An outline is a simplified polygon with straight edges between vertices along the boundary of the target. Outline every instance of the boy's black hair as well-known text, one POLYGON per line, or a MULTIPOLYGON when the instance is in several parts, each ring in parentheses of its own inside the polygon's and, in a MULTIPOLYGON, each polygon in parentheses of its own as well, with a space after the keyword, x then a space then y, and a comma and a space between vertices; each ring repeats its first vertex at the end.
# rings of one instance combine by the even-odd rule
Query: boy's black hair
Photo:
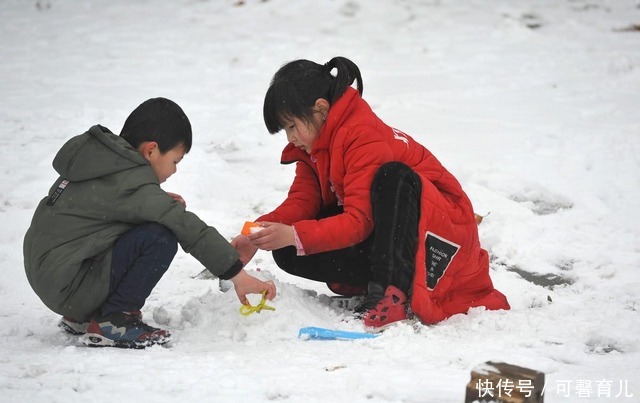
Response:
POLYGON ((301 59, 292 61, 282 66, 275 74, 266 93, 263 109, 263 116, 268 131, 273 134, 281 130, 283 118, 298 118, 308 122, 312 121, 313 112, 312 108, 318 98, 322 98, 327 100, 331 106, 356 79, 358 92, 362 95, 363 89, 362 78, 359 68, 349 59, 342 57, 335 57, 323 65, 307 60, 301 59), (330 74, 335 67, 337 75, 330 74))
POLYGON ((165 98, 160 97, 147 100, 138 106, 128 117, 125 122, 120 135, 137 149, 140 144, 149 141, 157 142, 160 152, 164 153, 181 144, 185 147, 185 152, 189 152, 192 145, 192 131, 190 122, 183 110, 174 102, 165 98))

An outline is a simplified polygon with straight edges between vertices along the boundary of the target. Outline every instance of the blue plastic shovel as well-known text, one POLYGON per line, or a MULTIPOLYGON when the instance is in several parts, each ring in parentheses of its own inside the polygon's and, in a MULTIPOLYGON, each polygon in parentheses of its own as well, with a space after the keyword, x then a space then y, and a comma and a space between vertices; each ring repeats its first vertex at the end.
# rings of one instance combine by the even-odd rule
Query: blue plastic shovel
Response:
POLYGON ((366 339, 376 338, 379 334, 375 334, 363 332, 356 332, 336 330, 317 327, 305 327, 300 329, 298 337, 306 339, 331 340, 343 340, 366 339))

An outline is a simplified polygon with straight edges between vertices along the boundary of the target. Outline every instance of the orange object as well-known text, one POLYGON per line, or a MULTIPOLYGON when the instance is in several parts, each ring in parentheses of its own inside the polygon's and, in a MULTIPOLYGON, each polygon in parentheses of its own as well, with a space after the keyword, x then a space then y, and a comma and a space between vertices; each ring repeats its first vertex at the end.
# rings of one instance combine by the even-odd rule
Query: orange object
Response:
POLYGON ((241 234, 246 236, 258 231, 262 228, 257 223, 249 221, 246 221, 241 231, 241 234))

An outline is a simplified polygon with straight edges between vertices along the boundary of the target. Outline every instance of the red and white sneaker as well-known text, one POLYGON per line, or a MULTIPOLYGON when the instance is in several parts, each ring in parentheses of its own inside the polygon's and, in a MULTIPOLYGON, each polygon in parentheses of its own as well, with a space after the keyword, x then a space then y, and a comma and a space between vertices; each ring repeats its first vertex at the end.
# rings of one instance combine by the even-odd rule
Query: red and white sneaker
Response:
MULTIPOLYGON (((58 326, 66 332, 70 334, 78 336, 85 334, 89 325, 89 321, 81 321, 68 316, 64 316, 59 320, 58 326)), ((136 316, 142 321, 142 312, 139 310, 130 312, 130 314, 136 316)))
POLYGON ((117 312, 106 316, 94 316, 89 323, 87 331, 82 340, 85 345, 92 347, 112 347, 141 349, 153 345, 161 345, 167 343, 171 340, 171 336, 168 331, 150 326, 141 320, 141 315, 129 312, 117 312))
POLYGON ((383 296, 378 302, 375 307, 368 309, 363 316, 364 325, 375 330, 381 330, 392 323, 408 319, 407 313, 408 301, 407 296, 400 289, 390 284, 386 289, 383 296))

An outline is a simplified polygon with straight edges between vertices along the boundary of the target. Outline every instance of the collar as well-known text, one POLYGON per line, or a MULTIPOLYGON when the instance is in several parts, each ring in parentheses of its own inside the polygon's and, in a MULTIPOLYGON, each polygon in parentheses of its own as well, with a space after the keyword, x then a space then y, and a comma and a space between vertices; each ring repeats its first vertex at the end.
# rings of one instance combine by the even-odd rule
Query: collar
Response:
POLYGON ((343 95, 331 106, 325 122, 317 139, 312 150, 313 155, 317 150, 328 149, 330 145, 332 137, 342 125, 349 114, 349 112, 353 103, 360 99, 360 96, 357 90, 352 87, 348 87, 343 95))

